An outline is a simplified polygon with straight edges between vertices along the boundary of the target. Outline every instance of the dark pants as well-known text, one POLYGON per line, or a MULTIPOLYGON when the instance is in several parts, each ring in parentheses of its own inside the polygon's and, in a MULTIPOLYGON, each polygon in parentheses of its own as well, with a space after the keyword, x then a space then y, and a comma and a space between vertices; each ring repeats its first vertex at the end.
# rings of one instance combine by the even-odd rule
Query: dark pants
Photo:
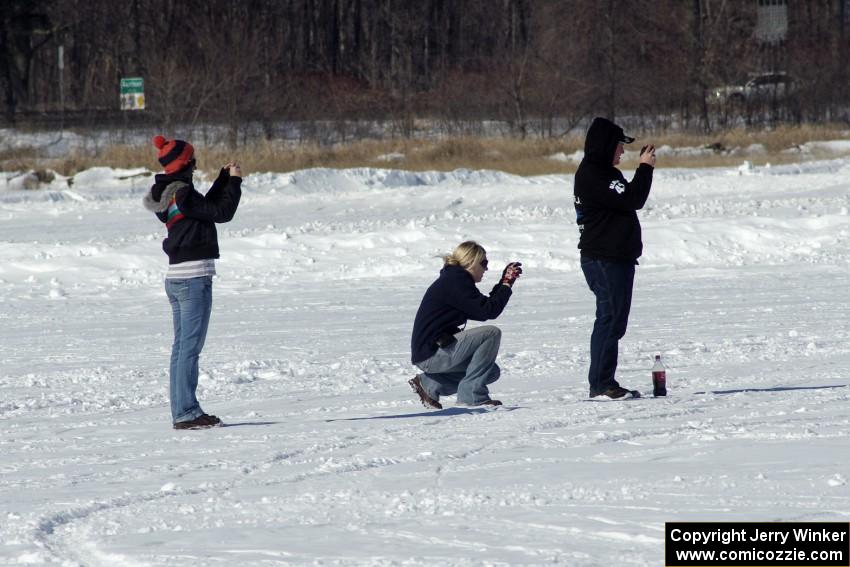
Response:
POLYGON ((618 386, 615 376, 618 357, 618 341, 625 335, 630 311, 635 270, 635 265, 631 263, 607 261, 582 257, 581 266, 589 287, 596 297, 596 317, 591 338, 591 356, 589 376, 590 396, 601 394, 610 388, 618 386))

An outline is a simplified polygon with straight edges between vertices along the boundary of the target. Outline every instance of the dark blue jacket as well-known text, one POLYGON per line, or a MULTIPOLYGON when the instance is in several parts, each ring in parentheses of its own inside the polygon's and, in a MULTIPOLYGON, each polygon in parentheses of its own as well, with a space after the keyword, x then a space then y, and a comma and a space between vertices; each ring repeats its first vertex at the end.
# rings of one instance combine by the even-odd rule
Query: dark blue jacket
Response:
POLYGON ((192 174, 190 170, 169 175, 161 174, 156 175, 154 184, 144 199, 144 206, 156 214, 160 221, 167 225, 168 236, 163 242, 163 249, 169 258, 169 265, 187 261, 220 258, 215 223, 229 222, 234 216, 240 201, 242 177, 231 177, 227 170, 223 168, 205 196, 199 193, 192 184, 192 174))
POLYGON ((649 195, 653 176, 653 167, 647 164, 640 164, 631 182, 627 181, 619 170, 612 165, 617 145, 623 134, 623 129, 606 119, 596 118, 588 131, 585 144, 585 155, 575 175, 574 188, 574 201, 580 236, 578 247, 583 257, 633 263, 642 255, 642 241, 641 228, 636 211, 643 207, 649 195))
POLYGON ((415 318, 411 342, 412 360, 414 364, 426 360, 435 354, 438 348, 435 343, 438 336, 446 331, 453 332, 465 325, 468 319, 484 321, 498 317, 502 312, 512 293, 511 287, 500 283, 495 286, 488 297, 480 293, 474 282, 472 275, 460 266, 446 266, 441 270, 439 278, 428 288, 422 300, 415 318))

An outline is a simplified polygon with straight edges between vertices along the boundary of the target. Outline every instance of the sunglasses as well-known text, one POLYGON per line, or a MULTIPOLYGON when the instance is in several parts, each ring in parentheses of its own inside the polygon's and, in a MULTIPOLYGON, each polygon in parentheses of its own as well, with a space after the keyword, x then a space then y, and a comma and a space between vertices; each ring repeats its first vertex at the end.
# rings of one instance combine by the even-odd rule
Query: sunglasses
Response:
POLYGON ((485 269, 485 271, 488 267, 488 261, 485 257, 480 263, 481 267, 485 269))

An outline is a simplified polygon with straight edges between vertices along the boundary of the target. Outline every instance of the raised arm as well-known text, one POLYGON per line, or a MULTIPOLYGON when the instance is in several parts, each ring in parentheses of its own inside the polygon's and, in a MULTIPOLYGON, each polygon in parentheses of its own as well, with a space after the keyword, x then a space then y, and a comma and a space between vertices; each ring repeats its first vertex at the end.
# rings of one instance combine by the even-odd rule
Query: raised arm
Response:
POLYGON ((511 286, 498 284, 492 291, 489 297, 482 294, 470 279, 470 285, 463 288, 462 292, 451 296, 448 300, 449 304, 466 314, 469 319, 483 321, 494 319, 500 315, 507 303, 512 293, 511 286))
MULTIPOLYGON (((205 197, 190 189, 181 190, 177 196, 177 204, 180 210, 186 217, 218 223, 229 222, 234 216, 241 198, 241 188, 242 178, 229 175, 226 181, 221 181, 216 194, 210 197, 209 192, 205 197)), ((221 176, 215 181, 220 182, 221 176)))
POLYGON ((631 182, 626 181, 612 168, 611 173, 603 175, 592 175, 596 172, 588 172, 577 186, 576 196, 580 199, 582 205, 599 207, 624 211, 634 211, 642 208, 648 198, 652 182, 653 172, 653 166, 641 162, 631 182))

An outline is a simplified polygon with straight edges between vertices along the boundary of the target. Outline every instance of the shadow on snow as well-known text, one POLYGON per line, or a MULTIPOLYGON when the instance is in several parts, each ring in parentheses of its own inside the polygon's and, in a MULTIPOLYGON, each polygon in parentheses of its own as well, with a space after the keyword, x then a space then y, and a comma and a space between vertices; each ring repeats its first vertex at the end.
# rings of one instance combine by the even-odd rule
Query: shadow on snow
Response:
POLYGON ((265 421, 263 422, 249 422, 227 423, 222 423, 221 427, 228 427, 251 426, 260 426, 275 425, 281 423, 274 421, 265 421))
POLYGON ((754 392, 776 392, 795 391, 800 390, 804 391, 811 390, 820 390, 842 388, 848 387, 848 385, 840 384, 839 385, 817 386, 783 387, 761 388, 745 388, 730 390, 704 391, 694 392, 695 395, 714 394, 719 395, 754 392))
POLYGON ((408 414, 401 414, 377 416, 347 418, 331 419, 325 420, 326 422, 386 419, 414 418, 421 417, 447 417, 461 415, 466 415, 488 413, 494 411, 504 412, 505 411, 513 411, 517 409, 521 409, 521 406, 509 407, 501 406, 497 409, 473 408, 455 407, 432 411, 408 414))

